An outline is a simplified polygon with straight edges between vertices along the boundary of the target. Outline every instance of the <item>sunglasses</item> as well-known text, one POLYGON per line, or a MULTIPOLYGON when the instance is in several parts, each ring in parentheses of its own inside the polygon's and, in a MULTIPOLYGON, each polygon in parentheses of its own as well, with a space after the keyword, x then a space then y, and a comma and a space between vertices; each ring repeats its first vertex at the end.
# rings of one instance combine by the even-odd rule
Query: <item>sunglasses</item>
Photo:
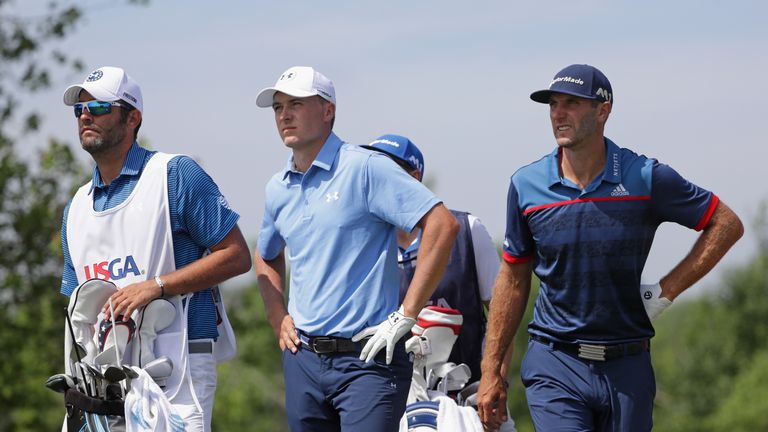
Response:
POLYGON ((94 101, 82 102, 74 104, 74 113, 76 118, 80 118, 85 108, 93 116, 99 116, 111 113, 113 106, 126 108, 125 106, 119 102, 115 101, 110 102, 102 101, 94 101))

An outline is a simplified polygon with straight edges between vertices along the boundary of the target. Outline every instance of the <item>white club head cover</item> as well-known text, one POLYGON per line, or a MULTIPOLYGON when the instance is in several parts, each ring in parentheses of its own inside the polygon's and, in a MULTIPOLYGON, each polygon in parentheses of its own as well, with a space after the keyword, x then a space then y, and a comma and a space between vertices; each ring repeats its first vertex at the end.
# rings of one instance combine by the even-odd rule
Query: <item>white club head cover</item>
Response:
POLYGON ((429 352, 424 354, 425 366, 428 377, 430 370, 438 367, 448 361, 451 352, 460 332, 463 321, 463 317, 459 311, 455 309, 432 306, 428 306, 422 310, 418 317, 418 321, 416 327, 420 328, 420 334, 421 338, 426 339, 426 343, 421 344, 429 347, 429 352))
MULTIPOLYGON (((76 288, 70 297, 68 309, 76 342, 84 347, 87 354, 83 361, 90 362, 98 352, 94 339, 95 327, 102 308, 107 301, 118 289, 113 282, 97 279, 90 279, 76 288)), ((69 332, 67 330, 66 335, 65 355, 68 361, 71 347, 69 332)))
POLYGON ((173 323, 176 315, 176 310, 171 301, 161 298, 152 301, 139 311, 136 321, 138 340, 133 345, 132 364, 141 367, 145 366, 156 359, 154 348, 154 344, 157 337, 157 333, 165 329, 173 323))
POLYGON ((661 296, 662 291, 659 283, 654 284, 642 285, 640 287, 642 300, 647 314, 651 321, 655 320, 660 314, 672 304, 672 301, 666 298, 661 296))

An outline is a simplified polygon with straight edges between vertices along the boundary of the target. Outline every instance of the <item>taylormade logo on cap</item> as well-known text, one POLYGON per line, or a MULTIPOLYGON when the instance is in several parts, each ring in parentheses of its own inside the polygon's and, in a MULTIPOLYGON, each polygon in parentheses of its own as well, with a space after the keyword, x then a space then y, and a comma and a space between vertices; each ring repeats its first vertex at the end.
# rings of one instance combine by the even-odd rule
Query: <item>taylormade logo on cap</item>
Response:
POLYGON ((404 162, 413 169, 419 171, 423 176, 424 170, 424 161, 422 153, 414 143, 406 137, 392 134, 388 134, 379 137, 367 145, 363 145, 362 147, 381 152, 404 162))
POLYGON ((322 74, 311 67, 299 66, 295 66, 285 71, 278 79, 275 85, 261 90, 257 97, 257 105, 260 107, 271 107, 273 102, 274 95, 277 91, 288 95, 301 98, 314 96, 318 96, 334 104, 336 103, 335 90, 332 82, 322 74))
POLYGON ((394 141, 392 141, 385 139, 377 139, 370 143, 370 146, 375 146, 378 144, 384 144, 389 145, 400 148, 400 144, 394 141))
POLYGON ((556 78, 551 82, 549 87, 551 88, 555 83, 559 82, 564 81, 572 83, 579 85, 583 85, 584 83, 585 82, 580 79, 576 78, 573 78, 569 76, 565 77, 560 77, 556 78))

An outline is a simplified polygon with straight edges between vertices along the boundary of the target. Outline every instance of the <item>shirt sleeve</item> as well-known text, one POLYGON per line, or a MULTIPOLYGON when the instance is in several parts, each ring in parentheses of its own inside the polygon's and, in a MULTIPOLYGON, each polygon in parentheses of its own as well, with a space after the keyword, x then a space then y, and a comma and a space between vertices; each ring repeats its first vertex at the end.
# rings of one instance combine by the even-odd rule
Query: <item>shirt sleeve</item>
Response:
POLYGON ((407 232, 411 232, 424 215, 436 205, 442 202, 429 189, 407 173, 388 157, 378 153, 371 153, 367 160, 366 173, 366 198, 369 211, 381 219, 407 232))
POLYGON ((76 287, 79 285, 68 248, 67 235, 67 228, 66 223, 68 216, 69 208, 71 204, 71 199, 64 209, 61 232, 61 239, 64 262, 63 267, 62 280, 60 290, 61 294, 68 296, 70 296, 76 287))
POLYGON ((659 223, 667 221, 674 222, 695 230, 701 230, 707 225, 719 200, 714 194, 688 181, 673 169, 667 165, 654 161, 652 168, 652 209, 658 219, 659 223))
POLYGON ((232 209, 214 181, 194 160, 186 156, 178 156, 173 158, 169 164, 168 170, 169 196, 175 198, 176 207, 175 212, 181 229, 187 232, 195 243, 205 248, 209 248, 221 242, 236 224, 239 218, 238 214, 232 209))
POLYGON ((534 248, 534 244, 531 232, 519 204, 519 196, 513 177, 508 191, 507 204, 507 216, 505 236, 503 247, 503 257, 505 261, 512 263, 521 263, 529 261, 533 258, 534 248))
POLYGON ((482 301, 488 301, 491 299, 496 276, 499 270, 500 262, 499 256, 495 246, 486 228, 478 218, 470 214, 468 218, 472 240, 477 275, 480 295, 482 301))
POLYGON ((281 251, 285 248, 285 241, 275 225, 275 218, 272 210, 269 205, 271 202, 269 190, 270 184, 268 183, 265 195, 265 208, 257 245, 259 252, 263 259, 267 260, 271 260, 278 256, 281 251))

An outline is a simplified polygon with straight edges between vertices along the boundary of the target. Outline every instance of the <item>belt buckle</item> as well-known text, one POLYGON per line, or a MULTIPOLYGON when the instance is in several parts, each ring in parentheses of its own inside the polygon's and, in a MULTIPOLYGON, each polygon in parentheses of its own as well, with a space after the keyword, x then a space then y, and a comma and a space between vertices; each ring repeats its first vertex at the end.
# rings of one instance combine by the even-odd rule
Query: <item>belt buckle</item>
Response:
POLYGON ((584 359, 596 361, 606 361, 606 355, 607 347, 603 345, 579 344, 578 347, 578 357, 584 359))
POLYGON ((313 351, 320 354, 336 352, 336 340, 329 337, 321 336, 319 337, 315 337, 310 339, 310 345, 313 351))

